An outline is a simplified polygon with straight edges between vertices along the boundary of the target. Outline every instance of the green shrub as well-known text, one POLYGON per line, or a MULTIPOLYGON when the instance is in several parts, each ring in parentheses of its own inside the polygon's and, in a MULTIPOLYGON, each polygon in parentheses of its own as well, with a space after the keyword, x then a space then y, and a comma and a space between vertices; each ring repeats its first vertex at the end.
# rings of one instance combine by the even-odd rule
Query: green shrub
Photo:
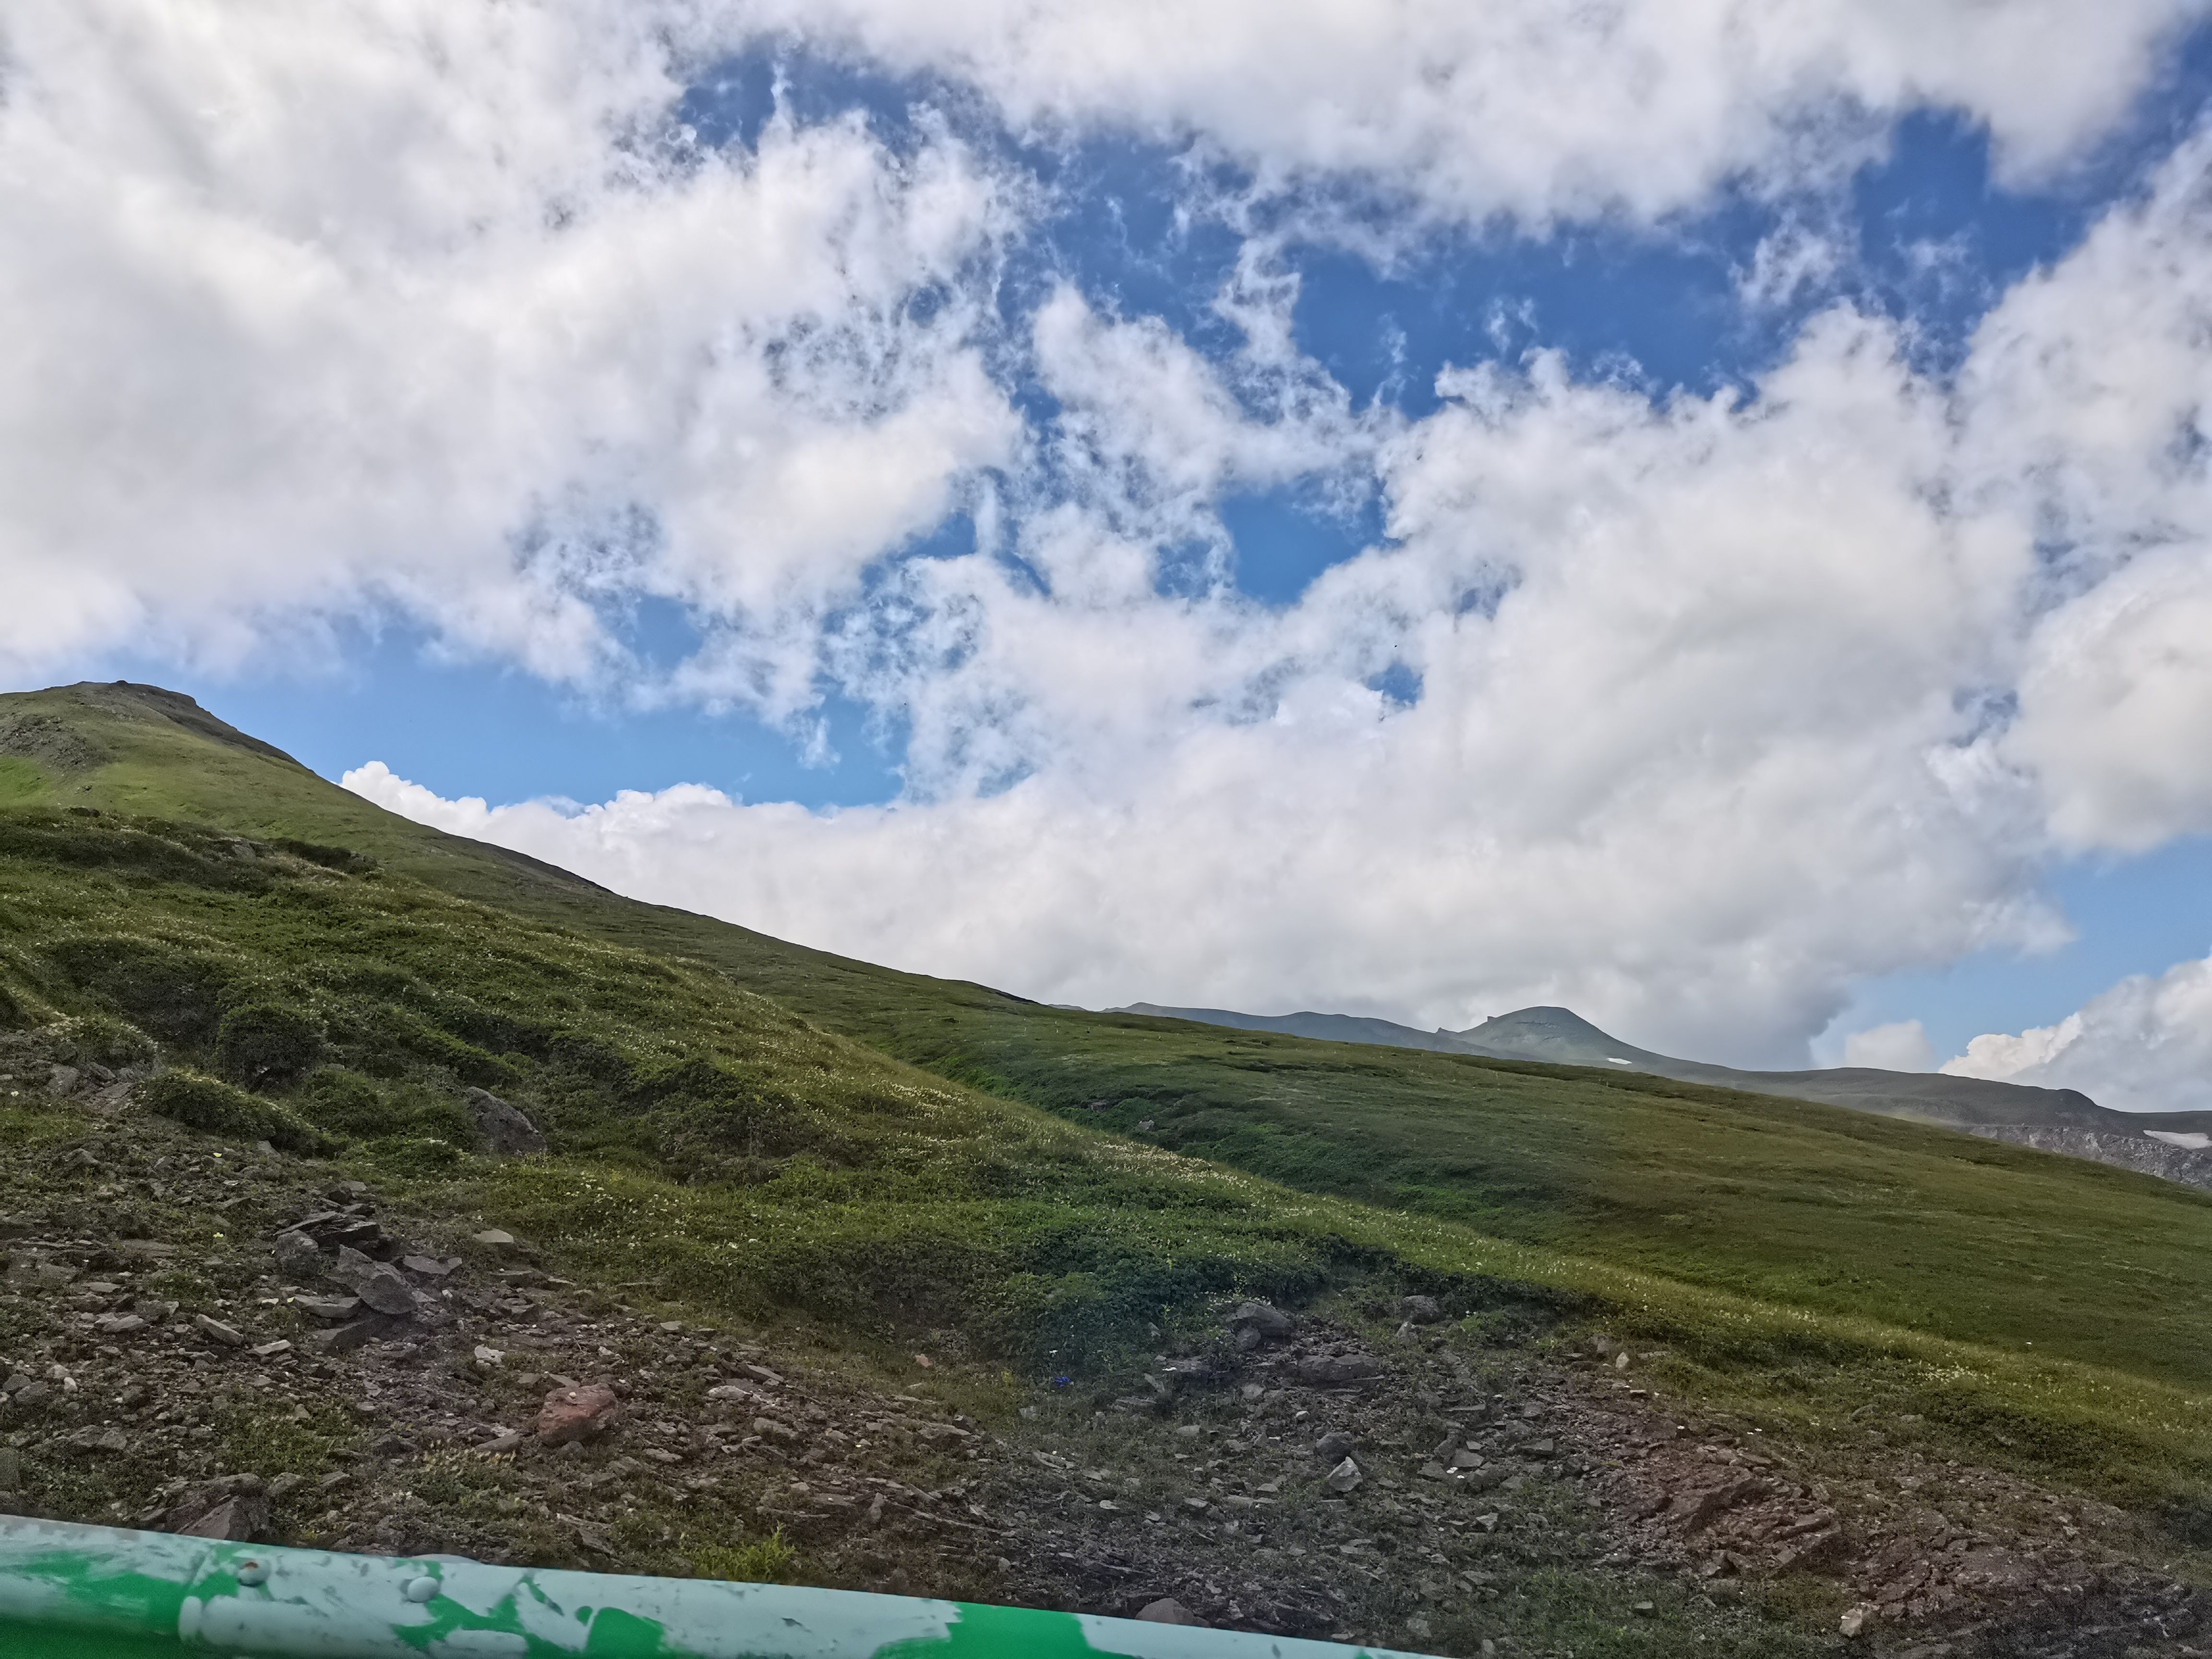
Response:
POLYGON ((328 1139, 290 1111, 211 1076, 185 1069, 173 1069, 160 1074, 140 1088, 139 1100, 148 1111, 204 1132, 249 1139, 264 1139, 282 1150, 319 1156, 333 1150, 328 1139))
POLYGON ((113 1007, 161 1041, 188 1044, 204 1041, 214 1030, 221 1017, 228 975, 222 964, 210 958, 166 943, 127 934, 66 939, 48 949, 49 958, 75 984, 113 1007))
POLYGON ((376 1082, 359 1073, 337 1066, 325 1066, 310 1074, 298 1102, 299 1110, 314 1124, 336 1134, 374 1139, 398 1130, 403 1115, 376 1082))
POLYGON ((65 1019, 48 1030, 58 1057, 75 1064, 94 1063, 115 1067, 146 1064, 155 1060, 158 1051, 155 1044, 143 1032, 125 1021, 106 1014, 92 1013, 65 1019))
POLYGON ((406 1136, 430 1137, 464 1149, 474 1146, 478 1137, 475 1121, 464 1104, 443 1091, 423 1084, 402 1081, 380 1083, 359 1073, 336 1066, 325 1066, 311 1073, 298 1099, 298 1109, 311 1123, 333 1133, 370 1142, 406 1136))
POLYGON ((785 1538, 780 1526, 768 1536, 738 1547, 717 1546, 700 1550, 691 1561, 694 1577, 738 1583, 791 1583, 799 1554, 785 1538))
POLYGON ((325 1044, 321 1024, 295 1008, 280 1004, 258 1003, 235 1008, 223 1016, 216 1030, 216 1048, 222 1072, 234 1081, 246 1086, 289 1083, 311 1070, 322 1060, 325 1044))
POLYGON ((421 1175, 435 1174, 457 1165, 465 1157, 464 1149, 446 1139, 433 1136, 403 1136, 378 1140, 368 1148, 369 1155, 382 1165, 398 1173, 421 1175))

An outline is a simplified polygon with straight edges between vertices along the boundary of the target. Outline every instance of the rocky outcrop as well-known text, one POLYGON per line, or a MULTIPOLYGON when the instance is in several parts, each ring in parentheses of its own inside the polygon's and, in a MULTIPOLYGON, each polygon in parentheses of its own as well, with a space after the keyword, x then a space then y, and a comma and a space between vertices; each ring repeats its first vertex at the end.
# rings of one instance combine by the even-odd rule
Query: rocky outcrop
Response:
POLYGON ((2072 1127, 2025 1125, 1974 1126, 1969 1132, 1981 1137, 2073 1157, 2091 1159, 2202 1189, 2212 1191, 2212 1149, 2192 1149, 2172 1145, 2142 1134, 2072 1127))

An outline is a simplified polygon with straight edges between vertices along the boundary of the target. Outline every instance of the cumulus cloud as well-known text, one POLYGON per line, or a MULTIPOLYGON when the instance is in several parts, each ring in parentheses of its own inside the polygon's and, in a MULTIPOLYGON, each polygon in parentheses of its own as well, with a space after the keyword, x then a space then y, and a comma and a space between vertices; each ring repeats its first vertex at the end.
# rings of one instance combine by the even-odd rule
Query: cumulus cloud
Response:
POLYGON ((1936 1069, 1935 1050, 1921 1021, 1911 1019, 1877 1026, 1850 1034, 1844 1039, 1843 1065, 1850 1067, 1863 1067, 1905 1072, 1927 1072, 1936 1069))
MULTIPOLYGON (((961 616, 962 651, 927 654, 908 699, 948 732, 988 734, 1004 788, 969 775, 931 797, 821 816, 688 791, 623 798, 580 813, 438 803, 376 771, 348 781, 384 804, 553 859, 641 896, 677 900, 823 947, 1095 1006, 1137 998, 1368 1009, 1456 1026, 1520 1002, 1568 1001, 1629 1036, 1748 1060, 1789 1060, 1836 1011, 1853 975, 2049 936, 2053 923, 2028 896, 2037 831, 2020 780, 1992 762, 1959 688, 1985 678, 2025 550, 1958 524, 1929 485, 1948 410, 1903 364, 1887 326, 1838 312, 1746 404, 1730 395, 1656 409, 1632 390, 1572 382, 1557 361, 1452 378, 1444 410, 1382 444, 1393 544, 1329 571, 1288 611, 1262 611, 1224 589, 1170 602, 1141 583, 1066 599, 984 556, 928 562, 941 613, 961 616), (1361 683, 1395 659, 1423 677, 1419 702, 1400 708, 1361 683)), ((1030 532, 1084 534, 1077 512, 1030 532)), ((1222 428, 1242 418, 1194 393, 1222 428)))
POLYGON ((2106 1107, 2129 1111, 2212 1110, 2212 959, 2177 963, 2160 975, 2131 975, 2055 1024, 2011 1034, 1989 1033, 1973 1038, 1964 1053, 1940 1068, 1948 1073, 2084 1091, 2106 1107))
POLYGON ((2212 830, 2212 134, 2198 133, 2161 167, 2142 198, 2107 215, 2074 255, 2020 284, 1981 326, 1961 388, 1973 418, 1963 464, 1987 507, 2037 544, 2040 563, 2016 680, 2021 712, 2006 752, 2041 779, 2055 832, 2071 848, 2138 852, 2179 835, 2212 830))
MULTIPOLYGON (((540 676, 799 718, 829 684, 908 732, 899 800, 823 815, 689 786, 584 807, 444 799, 374 764, 347 781, 395 810, 807 943, 1062 1000, 1330 1006, 1457 1026, 1522 1002, 1564 1002, 1654 1048, 1786 1065, 1868 975, 2059 937, 2036 883, 2058 848, 2141 847, 2212 823, 2212 603, 2204 439, 2212 245, 2202 138, 1986 320, 1954 382, 1916 370, 1896 325, 1840 307, 1817 317, 1751 392, 1653 401, 1549 355, 1444 374, 1433 415, 1359 410, 1295 344, 1292 285, 1257 234, 1212 304, 1207 345, 1069 283, 1011 307, 999 280, 1041 192, 921 113, 895 149, 857 118, 803 126, 779 114, 746 149, 702 149, 675 121, 685 76, 748 41, 793 40, 969 83, 1033 133, 1110 129, 1189 141, 1277 187, 1379 191, 1418 220, 1668 215, 1735 181, 1798 188, 1870 152, 1898 111, 1934 104, 1985 124, 2014 174, 2063 167, 2118 119, 2190 4, 2117 0, 2084 32, 2068 6, 1631 0, 1615 6, 1073 5, 1059 0, 562 6, 379 0, 313 15, 189 0, 35 0, 9 15, 1 133, 0 542, 0 674, 121 646, 206 665, 313 648, 330 618, 396 613, 540 676), (1243 491, 1382 501, 1388 535, 1274 607, 1239 593, 1222 509, 1243 491), (649 600, 672 601, 703 644, 665 678, 625 659, 621 619, 649 600), (960 509, 977 534, 959 556, 890 557, 960 509)), ((1765 302, 1817 289, 1838 246, 1772 238, 1747 279, 1765 302)), ((1925 1059, 1896 1030, 1859 1034, 1857 1052, 1925 1059)))
POLYGON ((641 597, 670 597, 751 644, 733 663, 766 705, 802 696, 811 653, 782 662, 791 624, 837 602, 868 560, 942 516, 960 476, 1003 456, 1018 431, 1003 392, 981 368, 962 304, 915 310, 917 291, 951 290, 1012 220, 999 183, 941 136, 895 157, 851 122, 805 130, 775 123, 753 153, 695 150, 670 123, 679 87, 671 40, 649 8, 437 5, 400 0, 330 12, 108 1, 12 11, 0 133, 0 302, 16 323, 0 343, 0 546, 13 602, 0 620, 0 665, 21 677, 42 662, 123 641, 216 664, 265 648, 315 616, 385 608, 553 678, 588 679, 620 654, 605 617, 641 597))
POLYGON ((1888 118, 1917 106, 1953 106, 1991 131, 2002 164, 2019 174, 2060 167, 2119 118, 2174 30, 2204 10, 2197 0, 2107 0, 2089 28, 2069 0, 1991 6, 1956 0, 1902 6, 1883 0, 1810 4, 1794 0, 1626 0, 1606 6, 1563 7, 1549 0, 1413 0, 1381 9, 1353 0, 1222 0, 1199 9, 1148 0, 954 0, 925 8, 889 0, 761 0, 746 15, 904 69, 949 75, 982 88, 1016 124, 1048 129, 1096 125, 1211 143, 1272 182, 1362 174, 1445 216, 1480 220, 1501 212, 1538 222, 1620 210, 1650 217, 1690 204, 1732 176, 1802 177, 1877 148, 1888 118))

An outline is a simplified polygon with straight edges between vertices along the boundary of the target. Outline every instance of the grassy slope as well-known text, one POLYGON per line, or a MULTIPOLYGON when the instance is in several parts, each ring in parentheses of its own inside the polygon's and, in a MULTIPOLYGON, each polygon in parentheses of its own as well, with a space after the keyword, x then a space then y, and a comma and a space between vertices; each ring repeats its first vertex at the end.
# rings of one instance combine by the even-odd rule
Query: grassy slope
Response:
MULTIPOLYGON (((835 1031, 934 1071, 880 1070, 948 1117, 927 1134, 887 1119, 858 1137, 867 1149, 745 1175, 755 1184, 656 1192, 665 1225, 641 1208, 641 1188, 592 1203, 603 1237, 681 1255, 737 1296, 769 1286, 804 1298, 841 1283, 877 1310, 947 1283, 994 1322, 995 1340, 1035 1352, 1102 1332, 1145 1302, 1229 1281, 1309 1280, 1351 1251, 1396 1258, 1417 1274, 1492 1276, 1550 1286, 1673 1340, 1771 1401, 1832 1412, 1838 1362, 1863 1385, 1903 1391, 1962 1429, 2004 1423, 2057 1462, 2197 1484, 2212 1355, 2212 1299, 2199 1268, 2212 1238, 2212 1200, 2125 1173, 1828 1108, 1608 1073, 1321 1043, 1133 1018, 1067 1014, 981 989, 845 962, 704 919, 620 900, 555 871, 399 821, 270 756, 184 730, 131 698, 52 693, 0 700, 0 721, 44 714, 98 750, 11 763, 0 786, 20 803, 76 802, 351 846, 386 862, 377 904, 404 893, 413 921, 378 922, 373 951, 425 977, 421 933, 483 929, 498 982, 449 963, 457 991, 526 1009, 588 935, 626 975, 676 974, 684 996, 585 997, 579 1017, 610 1030, 631 1066, 702 1042, 727 1066, 757 1068, 782 1010, 729 992, 726 975, 835 1031), (1151 1139, 1335 1200, 1320 1204, 1052 1122, 1008 1098, 1127 1132, 1151 1117, 1151 1139), (917 1265, 896 1286, 878 1282, 890 1243, 917 1265)), ((572 1146, 615 1160, 604 1176, 563 1169, 532 1176, 540 1219, 558 1229, 586 1192, 659 1180, 671 1156, 738 1157, 679 1133, 684 1113, 617 1089, 593 1097, 526 1054, 507 1062, 572 1146)), ((152 910, 269 961, 326 963, 363 933, 357 916, 274 938, 267 896, 150 899, 143 883, 128 899, 142 928, 152 910)), ((885 1063, 866 1049, 811 1032, 813 1077, 871 1075, 885 1063)), ((805 1103, 800 1073, 769 1066, 763 1088, 805 1103)), ((58 913, 51 885, 18 908, 40 926, 58 913)), ((850 1098, 823 1097, 811 1109, 825 1125, 851 1119, 850 1098)), ((72 902, 122 904, 85 888, 72 902)))

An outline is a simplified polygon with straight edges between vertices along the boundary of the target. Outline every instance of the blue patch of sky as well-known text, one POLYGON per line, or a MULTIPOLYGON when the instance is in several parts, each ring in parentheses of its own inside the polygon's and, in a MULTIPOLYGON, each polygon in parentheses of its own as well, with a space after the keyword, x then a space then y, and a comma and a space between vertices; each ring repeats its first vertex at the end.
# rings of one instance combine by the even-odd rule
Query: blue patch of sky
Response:
MULTIPOLYGON (((544 797, 597 803, 624 789, 656 790, 682 782, 703 783, 749 800, 793 800, 814 808, 881 801, 897 793, 896 749, 865 708, 834 695, 814 714, 835 764, 810 763, 807 749, 787 733, 744 713, 710 714, 689 708, 641 709, 605 704, 507 666, 444 659, 418 631, 394 627, 374 633, 349 628, 323 672, 303 674, 295 661, 220 678, 118 657, 88 668, 88 678, 152 681, 187 693, 221 718, 282 748, 331 781, 372 759, 447 798, 475 794, 495 804, 544 797)), ((639 642, 675 642, 689 624, 649 609, 639 642)))
POLYGON ((2129 860, 2077 860, 2053 873, 2049 889, 2076 930, 2072 943, 2045 955, 1986 951, 1944 969, 1890 975, 1857 988, 1852 1004, 1813 1045, 1818 1064, 1840 1064, 1844 1036, 1871 1026, 1917 1018, 1926 1029, 1939 1063, 1960 1053, 1978 1035, 2051 1025, 2129 975, 2161 973, 2174 964, 2212 954, 2212 839, 2198 836, 2129 860))

